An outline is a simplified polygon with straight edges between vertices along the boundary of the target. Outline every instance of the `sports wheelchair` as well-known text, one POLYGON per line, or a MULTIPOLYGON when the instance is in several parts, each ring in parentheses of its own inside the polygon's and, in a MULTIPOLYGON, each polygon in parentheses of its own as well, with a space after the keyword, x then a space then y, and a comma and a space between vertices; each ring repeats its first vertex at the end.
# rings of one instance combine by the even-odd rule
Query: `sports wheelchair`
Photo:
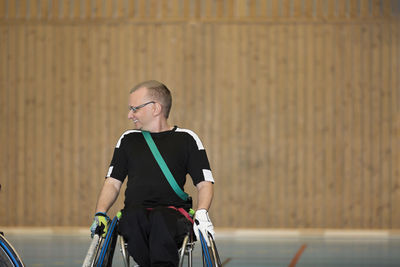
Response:
MULTIPOLYGON (((96 234, 94 236, 83 264, 82 267, 107 267, 112 266, 113 255, 118 240, 124 264, 125 267, 130 267, 130 256, 127 250, 127 244, 122 236, 119 235, 117 230, 120 213, 112 219, 108 227, 107 234, 104 238, 96 234)), ((211 236, 203 237, 200 232, 200 240, 202 251, 203 267, 220 267, 222 266, 214 239, 211 236), (205 238, 209 239, 211 245, 208 247, 205 238)), ((194 232, 190 231, 184 238, 182 245, 178 252, 179 256, 179 267, 182 267, 186 257, 187 259, 187 266, 192 267, 193 261, 193 252, 195 244, 194 236, 194 232)))

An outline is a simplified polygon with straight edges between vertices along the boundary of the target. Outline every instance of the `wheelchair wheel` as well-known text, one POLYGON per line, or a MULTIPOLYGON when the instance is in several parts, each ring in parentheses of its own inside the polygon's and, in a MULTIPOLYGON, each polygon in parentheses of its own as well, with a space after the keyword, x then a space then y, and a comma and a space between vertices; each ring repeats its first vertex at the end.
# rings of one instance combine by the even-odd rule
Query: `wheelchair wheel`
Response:
POLYGON ((222 266, 219 255, 216 245, 215 241, 212 237, 211 235, 209 236, 211 247, 211 251, 214 259, 214 263, 216 267, 220 267, 222 266))
POLYGON ((10 243, 6 240, 4 236, 0 232, 0 266, 11 267, 24 267, 24 265, 21 259, 15 250, 10 243))
POLYGON ((207 246, 207 244, 202 234, 200 232, 200 238, 202 249, 202 254, 203 266, 208 267, 220 267, 222 266, 217 249, 215 242, 211 235, 208 236, 210 242, 210 246, 207 246))
POLYGON ((108 267, 112 266, 112 262, 115 248, 118 236, 117 231, 118 219, 116 215, 108 228, 107 232, 106 237, 102 239, 99 245, 94 259, 94 263, 93 266, 100 267, 108 267))

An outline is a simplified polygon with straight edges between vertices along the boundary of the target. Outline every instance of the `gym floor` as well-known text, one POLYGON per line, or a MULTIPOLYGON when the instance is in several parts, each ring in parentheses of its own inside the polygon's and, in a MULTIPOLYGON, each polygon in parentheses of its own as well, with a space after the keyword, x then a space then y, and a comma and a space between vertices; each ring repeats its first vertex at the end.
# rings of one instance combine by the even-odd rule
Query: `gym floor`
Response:
MULTIPOLYGON (((223 266, 249 267, 284 266, 294 267, 313 266, 400 266, 400 235, 392 235, 382 232, 368 233, 356 232, 352 234, 345 233, 301 234, 295 231, 291 232, 263 231, 243 231, 239 232, 217 231, 217 245, 223 266)), ((14 230, 8 232, 4 229, 5 235, 21 256, 26 266, 38 267, 43 266, 47 267, 56 266, 81 266, 90 242, 90 236, 83 231, 71 231, 70 233, 53 231, 25 231, 14 230)), ((196 244, 194 252, 194 266, 201 266, 201 250, 200 245, 196 244)), ((118 246, 114 255, 114 266, 123 266, 122 258, 118 246)))

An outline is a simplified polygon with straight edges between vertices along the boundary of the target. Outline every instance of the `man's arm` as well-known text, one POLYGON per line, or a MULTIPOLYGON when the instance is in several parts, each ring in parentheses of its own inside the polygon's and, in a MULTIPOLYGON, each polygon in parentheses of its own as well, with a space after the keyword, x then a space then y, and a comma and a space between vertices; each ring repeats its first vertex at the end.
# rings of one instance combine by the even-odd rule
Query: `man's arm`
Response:
POLYGON ((107 178, 105 181, 97 202, 96 209, 95 213, 100 212, 106 213, 114 203, 116 200, 119 194, 122 183, 121 181, 111 177, 107 178))
POLYGON ((204 209, 208 211, 211 205, 211 204, 213 197, 213 185, 211 182, 205 181, 199 182, 196 186, 198 193, 198 205, 197 209, 204 209))

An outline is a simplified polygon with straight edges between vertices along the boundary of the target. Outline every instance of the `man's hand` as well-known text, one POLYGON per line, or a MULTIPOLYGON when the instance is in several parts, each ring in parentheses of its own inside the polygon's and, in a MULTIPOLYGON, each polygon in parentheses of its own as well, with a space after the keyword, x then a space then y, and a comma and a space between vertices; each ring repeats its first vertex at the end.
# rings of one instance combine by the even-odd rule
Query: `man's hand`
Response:
POLYGON ((198 240, 200 241, 199 231, 201 232, 203 236, 206 241, 208 246, 210 246, 209 237, 208 239, 208 234, 212 234, 211 235, 214 240, 215 235, 214 228, 213 230, 213 225, 208 215, 208 214, 207 210, 203 209, 198 209, 195 214, 194 221, 193 229, 197 239, 198 240))
POLYGON ((92 238, 96 233, 97 235, 105 237, 107 232, 108 224, 110 220, 106 213, 101 212, 97 212, 95 215, 94 220, 90 228, 92 238))

